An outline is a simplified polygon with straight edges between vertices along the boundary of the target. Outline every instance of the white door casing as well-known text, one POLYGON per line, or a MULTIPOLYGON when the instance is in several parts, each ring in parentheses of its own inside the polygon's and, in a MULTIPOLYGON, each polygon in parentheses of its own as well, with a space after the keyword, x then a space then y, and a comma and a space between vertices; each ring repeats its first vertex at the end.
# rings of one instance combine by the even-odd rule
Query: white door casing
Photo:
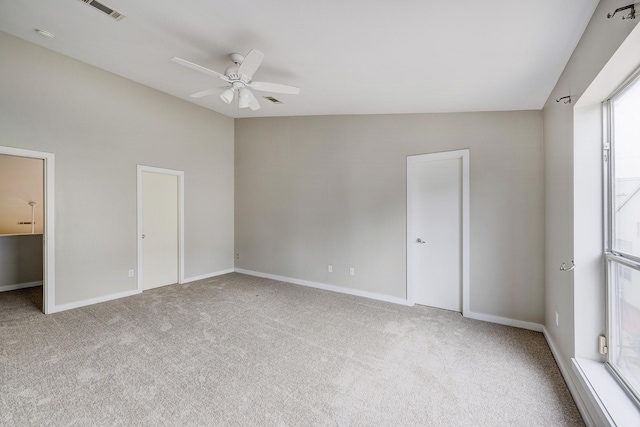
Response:
POLYGON ((184 279, 183 232, 183 172, 138 165, 138 290, 145 290, 176 283, 182 283, 184 279))
POLYGON ((43 310, 46 315, 55 312, 55 227, 54 221, 55 217, 55 185, 54 181, 55 175, 55 155, 52 153, 22 149, 11 147, 0 146, 0 154, 39 159, 44 160, 44 194, 43 255, 43 310))
POLYGON ((407 157, 407 300, 412 304, 422 304, 465 313, 469 312, 469 150, 457 150, 455 151, 411 156, 407 157))

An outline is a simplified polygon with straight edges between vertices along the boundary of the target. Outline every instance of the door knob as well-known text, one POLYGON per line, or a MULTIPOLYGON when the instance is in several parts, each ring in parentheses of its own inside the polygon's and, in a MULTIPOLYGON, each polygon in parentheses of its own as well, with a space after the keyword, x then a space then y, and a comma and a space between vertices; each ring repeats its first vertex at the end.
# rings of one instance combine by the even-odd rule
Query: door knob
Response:
POLYGON ((417 238, 416 242, 420 244, 425 244, 426 242, 421 239, 422 238, 417 238))
POLYGON ((142 239, 145 239, 145 234, 142 234, 142 239))

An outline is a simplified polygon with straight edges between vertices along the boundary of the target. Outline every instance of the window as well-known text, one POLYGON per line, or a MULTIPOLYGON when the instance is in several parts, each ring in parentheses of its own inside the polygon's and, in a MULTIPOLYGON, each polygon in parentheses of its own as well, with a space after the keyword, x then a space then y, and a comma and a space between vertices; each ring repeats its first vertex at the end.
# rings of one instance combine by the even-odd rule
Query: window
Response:
POLYGON ((638 222, 640 218, 640 76, 635 77, 605 102, 608 131, 608 144, 605 144, 605 178, 606 182, 605 213, 606 223, 605 256, 607 265, 608 319, 609 350, 608 363, 616 375, 636 398, 640 400, 640 226, 638 222))

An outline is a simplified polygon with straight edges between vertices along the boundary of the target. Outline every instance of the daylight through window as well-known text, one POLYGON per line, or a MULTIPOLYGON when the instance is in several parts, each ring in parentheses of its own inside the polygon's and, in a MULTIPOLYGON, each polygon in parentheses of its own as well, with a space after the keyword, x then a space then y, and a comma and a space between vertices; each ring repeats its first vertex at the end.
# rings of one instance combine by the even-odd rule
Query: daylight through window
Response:
POLYGON ((608 114, 608 140, 609 151, 605 157, 606 182, 607 194, 606 200, 607 234, 605 253, 607 261, 609 353, 608 362, 621 380, 637 398, 640 398, 640 79, 638 77, 620 90, 605 103, 608 114))

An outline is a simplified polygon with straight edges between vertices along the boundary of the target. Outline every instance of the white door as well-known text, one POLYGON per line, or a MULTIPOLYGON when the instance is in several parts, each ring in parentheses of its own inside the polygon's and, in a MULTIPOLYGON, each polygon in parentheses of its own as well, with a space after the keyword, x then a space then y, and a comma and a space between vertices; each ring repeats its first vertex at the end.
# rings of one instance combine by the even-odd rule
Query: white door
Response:
POLYGON ((178 175, 147 172, 142 172, 142 289, 149 289, 177 283, 179 258, 178 245, 178 175))
POLYGON ((463 156, 447 156, 445 152, 433 155, 415 156, 414 161, 408 163, 409 170, 408 179, 410 207, 408 222, 408 278, 410 282, 410 297, 413 303, 462 312, 463 256, 463 156))

